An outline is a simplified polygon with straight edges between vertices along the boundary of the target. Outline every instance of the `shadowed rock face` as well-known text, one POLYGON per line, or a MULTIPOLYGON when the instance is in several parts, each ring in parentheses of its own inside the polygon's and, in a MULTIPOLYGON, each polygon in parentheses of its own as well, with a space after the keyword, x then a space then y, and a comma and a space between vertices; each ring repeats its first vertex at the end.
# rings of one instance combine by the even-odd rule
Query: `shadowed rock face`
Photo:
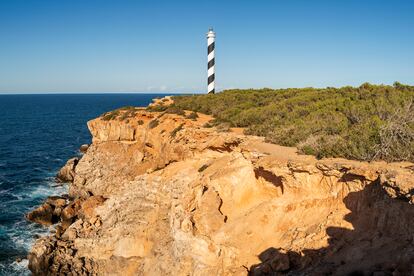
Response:
POLYGON ((334 226, 326 227, 326 231, 328 245, 317 249, 304 249, 299 252, 280 248, 270 247, 259 254, 260 263, 250 266, 250 275, 265 275, 274 272, 295 272, 302 275, 372 275, 380 272, 384 275, 411 275, 414 261, 414 253, 413 240, 410 236, 414 225, 413 220, 409 218, 414 215, 414 208, 403 201, 391 199, 382 189, 380 183, 376 181, 366 186, 363 190, 349 193, 342 201, 351 212, 345 215, 344 220, 352 224, 352 229, 334 226), (281 262, 283 266, 274 267, 281 262))
POLYGON ((75 174, 75 168, 79 160, 80 159, 75 157, 70 159, 69 159, 65 165, 65 166, 60 169, 56 176, 56 181, 59 182, 71 182, 74 180, 75 174))
POLYGON ((230 133, 219 133, 212 129, 203 128, 203 118, 195 121, 171 114, 150 113, 142 110, 136 110, 133 118, 124 121, 96 119, 87 123, 93 136, 93 142, 76 166, 73 182, 70 187, 71 200, 62 212, 56 234, 36 241, 29 256, 30 268, 35 275, 75 272, 80 275, 238 275, 344 275, 348 274, 369 275, 375 272, 408 274, 412 272, 413 253, 413 173, 408 163, 365 163, 339 159, 317 160, 309 156, 298 156, 293 149, 264 143, 261 138, 230 133))

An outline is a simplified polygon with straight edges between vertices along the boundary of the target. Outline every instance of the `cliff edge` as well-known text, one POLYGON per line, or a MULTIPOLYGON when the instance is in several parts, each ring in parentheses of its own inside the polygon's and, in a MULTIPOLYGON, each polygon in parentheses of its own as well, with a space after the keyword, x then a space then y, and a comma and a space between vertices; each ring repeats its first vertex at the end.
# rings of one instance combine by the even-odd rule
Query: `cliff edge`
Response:
POLYGON ((139 108, 129 108, 108 114, 87 123, 94 140, 80 160, 69 164, 69 173, 73 178, 67 198, 50 198, 34 216, 44 219, 43 214, 50 213, 46 220, 57 224, 55 233, 36 242, 29 255, 29 267, 34 275, 246 275, 344 275, 353 273, 387 275, 409 275, 414 272, 414 219, 414 166, 410 163, 360 162, 341 159, 316 160, 313 156, 298 155, 294 149, 266 143, 263 138, 202 127, 208 117, 189 119, 181 115, 146 111, 139 108))

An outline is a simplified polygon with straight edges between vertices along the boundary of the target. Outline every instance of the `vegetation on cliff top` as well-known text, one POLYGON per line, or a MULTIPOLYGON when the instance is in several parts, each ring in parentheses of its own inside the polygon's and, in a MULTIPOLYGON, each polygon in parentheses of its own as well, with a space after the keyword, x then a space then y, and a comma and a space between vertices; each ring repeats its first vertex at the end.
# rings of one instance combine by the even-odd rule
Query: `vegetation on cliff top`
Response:
POLYGON ((102 120, 106 121, 115 120, 117 119, 122 121, 127 120, 130 118, 136 117, 135 116, 139 109, 135 107, 131 106, 125 106, 109 112, 107 112, 101 115, 102 120))
POLYGON ((229 90, 213 95, 174 96, 174 105, 169 108, 190 110, 214 115, 216 124, 228 123, 233 127, 246 127, 246 133, 266 137, 267 141, 286 146, 296 146, 301 152, 314 155, 319 158, 328 157, 344 157, 349 159, 398 161, 405 160, 414 161, 414 86, 409 86, 396 83, 392 86, 380 85, 373 85, 366 83, 358 87, 327 88, 321 89, 313 88, 291 89, 229 90))

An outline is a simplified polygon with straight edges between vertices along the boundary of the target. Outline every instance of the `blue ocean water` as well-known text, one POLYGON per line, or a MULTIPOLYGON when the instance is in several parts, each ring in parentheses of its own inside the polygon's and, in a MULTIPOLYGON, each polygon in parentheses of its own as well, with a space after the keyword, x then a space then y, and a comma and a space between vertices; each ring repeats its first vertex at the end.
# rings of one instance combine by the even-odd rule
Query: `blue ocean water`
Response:
POLYGON ((0 275, 29 275, 26 257, 29 249, 37 236, 48 234, 48 228, 26 221, 24 215, 30 210, 41 203, 49 195, 67 193, 67 186, 56 187, 54 177, 59 168, 65 164, 66 160, 79 154, 79 145, 91 142, 91 137, 86 125, 87 121, 96 117, 103 113, 126 105, 139 106, 145 106, 155 97, 164 95, 157 94, 77 94, 45 95, 0 95, 0 109, 1 113, 0 126, 0 275), (15 260, 22 257, 20 262, 15 260))

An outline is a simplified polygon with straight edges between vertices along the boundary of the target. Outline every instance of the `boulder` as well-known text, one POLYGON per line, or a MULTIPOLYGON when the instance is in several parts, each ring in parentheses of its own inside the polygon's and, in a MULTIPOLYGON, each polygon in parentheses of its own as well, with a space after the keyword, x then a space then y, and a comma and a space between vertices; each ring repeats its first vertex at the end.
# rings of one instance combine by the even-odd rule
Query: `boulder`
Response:
POLYGON ((61 237, 64 232, 64 230, 62 226, 60 225, 59 224, 56 228, 55 236, 58 238, 62 238, 61 237))
POLYGON ((75 168, 78 162, 79 162, 79 158, 75 157, 70 159, 69 159, 65 165, 60 169, 56 177, 56 181, 59 182, 73 182, 75 174, 75 168))
POLYGON ((34 222, 45 225, 49 225, 53 224, 53 209, 51 205, 47 203, 45 203, 40 206, 26 215, 26 218, 31 221, 34 222))
POLYGON ((62 239, 65 240, 71 241, 75 240, 77 236, 77 232, 76 229, 72 228, 68 228, 61 236, 62 239))
POLYGON ((88 144, 84 144, 82 145, 81 145, 79 150, 80 150, 81 153, 86 153, 89 147, 89 145, 88 144))
POLYGON ((48 271, 48 267, 50 262, 52 258, 51 253, 55 246, 49 242, 47 238, 43 238, 38 240, 37 240, 33 247, 32 247, 30 252, 28 256, 29 263, 28 267, 33 275, 45 275, 45 271, 48 271))
POLYGON ((75 205, 77 204, 70 204, 62 210, 61 214, 61 218, 63 221, 70 220, 76 216, 77 216, 78 210, 79 208, 75 205))
POLYGON ((58 196, 51 196, 46 199, 46 203, 47 203, 55 207, 55 208, 60 207, 61 207, 65 206, 67 201, 66 198, 58 196))
POLYGON ((391 198, 398 198, 408 202, 411 204, 414 204, 414 182, 411 171, 413 169, 407 170, 401 170, 401 169, 397 171, 389 170, 381 175, 380 178, 383 188, 386 192, 391 198))

